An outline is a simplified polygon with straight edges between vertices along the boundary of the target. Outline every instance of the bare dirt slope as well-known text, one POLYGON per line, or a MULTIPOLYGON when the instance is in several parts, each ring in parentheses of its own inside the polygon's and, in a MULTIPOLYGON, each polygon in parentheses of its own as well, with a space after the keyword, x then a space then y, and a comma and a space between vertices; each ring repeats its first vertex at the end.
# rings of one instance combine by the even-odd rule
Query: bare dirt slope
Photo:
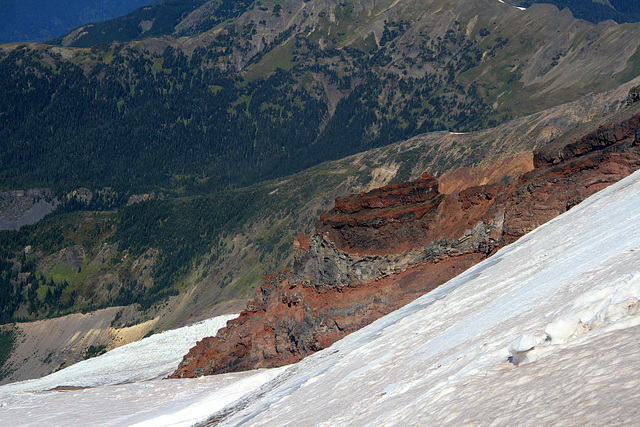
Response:
POLYGON ((116 329, 111 326, 113 322, 126 317, 131 309, 120 307, 112 307, 85 314, 73 314, 57 318, 25 323, 14 324, 17 332, 14 351, 4 367, 10 374, 0 381, 1 384, 41 377, 85 359, 91 347, 95 350, 114 348, 140 339, 154 327, 156 321, 152 320, 133 326, 116 329))

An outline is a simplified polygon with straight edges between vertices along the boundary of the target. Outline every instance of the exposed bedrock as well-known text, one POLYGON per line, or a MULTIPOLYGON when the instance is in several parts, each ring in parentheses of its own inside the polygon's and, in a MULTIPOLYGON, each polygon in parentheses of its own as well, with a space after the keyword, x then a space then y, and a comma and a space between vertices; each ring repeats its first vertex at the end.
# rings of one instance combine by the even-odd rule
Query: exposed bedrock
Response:
POLYGON ((292 268, 264 277, 255 298, 241 315, 212 337, 202 340, 187 354, 175 373, 174 377, 189 377, 288 364, 326 347, 348 334, 391 312, 450 279, 530 231, 569 209, 589 196, 640 168, 639 126, 640 116, 628 113, 625 119, 613 124, 600 125, 590 132, 559 147, 552 145, 534 154, 535 169, 519 177, 516 184, 472 187, 446 195, 439 193, 436 180, 427 174, 415 181, 383 187, 370 192, 336 200, 336 208, 322 214, 310 236, 299 235, 294 244, 295 260, 292 268))

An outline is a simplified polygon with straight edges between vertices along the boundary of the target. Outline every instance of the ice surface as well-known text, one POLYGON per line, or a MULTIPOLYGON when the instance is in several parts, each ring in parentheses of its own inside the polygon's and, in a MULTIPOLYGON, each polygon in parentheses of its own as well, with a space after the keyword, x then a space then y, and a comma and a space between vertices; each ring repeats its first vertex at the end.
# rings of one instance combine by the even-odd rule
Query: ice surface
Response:
POLYGON ((91 426, 95 425, 110 426, 189 426, 206 419, 211 413, 219 410, 276 376, 280 370, 263 370, 244 373, 205 377, 193 379, 152 380, 126 384, 103 386, 79 390, 39 392, 30 394, 21 394, 19 399, 0 405, 0 426, 91 426))
POLYGON ((41 378, 14 383, 0 387, 0 402, 19 392, 27 392, 47 390, 59 386, 86 387, 93 387, 154 379, 165 376, 173 372, 188 350, 199 340, 207 336, 215 335, 218 330, 226 325, 227 321, 236 317, 238 314, 219 316, 190 326, 153 335, 140 341, 125 345, 108 352, 103 355, 80 362, 62 370, 41 378))
POLYGON ((256 389, 279 374, 284 369, 251 371, 253 372, 182 380, 164 380, 160 379, 174 372, 183 357, 198 340, 213 335, 231 319, 236 318, 236 314, 220 316, 186 327, 164 332, 115 349, 101 356, 83 361, 46 377, 0 386, 0 426, 40 426, 44 424, 52 426, 87 425, 188 426, 206 419, 211 413, 222 409, 248 392, 256 389), (53 390, 56 386, 64 389, 53 390))
MULTIPOLYGON (((584 425, 636 424, 640 397, 640 352, 636 351, 640 325, 640 173, 636 173, 592 197, 430 293, 287 369, 230 374, 193 380, 140 381, 131 384, 103 386, 111 380, 99 380, 92 389, 64 392, 20 393, 12 400, 8 386, 0 387, 4 407, 0 407, 0 420, 23 423, 60 425, 87 424, 95 413, 94 424, 117 425, 185 425, 212 416, 222 425, 298 426, 369 425, 584 425)), ((47 387, 66 383, 67 379, 52 381, 47 387)))

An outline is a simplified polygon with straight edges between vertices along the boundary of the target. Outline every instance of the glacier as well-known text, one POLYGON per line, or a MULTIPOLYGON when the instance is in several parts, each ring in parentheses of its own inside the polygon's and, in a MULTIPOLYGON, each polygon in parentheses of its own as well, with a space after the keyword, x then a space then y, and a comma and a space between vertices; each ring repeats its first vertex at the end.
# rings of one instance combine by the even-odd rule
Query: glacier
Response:
MULTIPOLYGON (((0 386, 0 419, 3 425, 150 425, 191 425, 196 424, 297 426, 320 425, 512 425, 566 424, 573 425, 634 424, 640 399, 640 354, 636 345, 640 323, 640 171, 593 196, 431 292, 327 348, 288 367, 182 380, 160 380, 159 371, 167 372, 169 367, 153 371, 150 364, 116 378, 98 373, 90 364, 99 362, 103 369, 117 371, 106 358, 85 361, 44 378, 0 386), (65 390, 52 390, 63 385, 88 388, 65 390)), ((159 351, 182 333, 178 330, 164 342, 141 343, 159 351)), ((135 360, 137 349, 127 356, 135 360)), ((145 359, 154 360, 151 352, 145 359)))

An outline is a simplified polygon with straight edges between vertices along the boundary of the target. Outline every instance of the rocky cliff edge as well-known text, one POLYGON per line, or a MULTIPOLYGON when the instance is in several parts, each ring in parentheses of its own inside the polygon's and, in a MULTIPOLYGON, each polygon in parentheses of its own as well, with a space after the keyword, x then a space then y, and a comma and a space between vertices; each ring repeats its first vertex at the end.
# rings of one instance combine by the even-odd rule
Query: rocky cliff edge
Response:
POLYGON ((310 236, 299 235, 294 244, 295 258, 292 268, 264 277, 256 295, 239 317, 231 321, 214 337, 205 338, 188 352, 173 377, 190 377, 251 369, 276 367, 295 362, 314 352, 325 348, 346 335, 393 311, 450 279, 535 228, 569 209, 589 196, 640 168, 640 105, 636 103, 624 110, 625 117, 613 123, 601 124, 582 136, 567 142, 552 144, 534 154, 534 170, 521 176, 515 184, 478 186, 447 194, 440 194, 436 180, 427 174, 415 181, 387 186, 365 193, 336 200, 335 208, 322 214, 310 236))

